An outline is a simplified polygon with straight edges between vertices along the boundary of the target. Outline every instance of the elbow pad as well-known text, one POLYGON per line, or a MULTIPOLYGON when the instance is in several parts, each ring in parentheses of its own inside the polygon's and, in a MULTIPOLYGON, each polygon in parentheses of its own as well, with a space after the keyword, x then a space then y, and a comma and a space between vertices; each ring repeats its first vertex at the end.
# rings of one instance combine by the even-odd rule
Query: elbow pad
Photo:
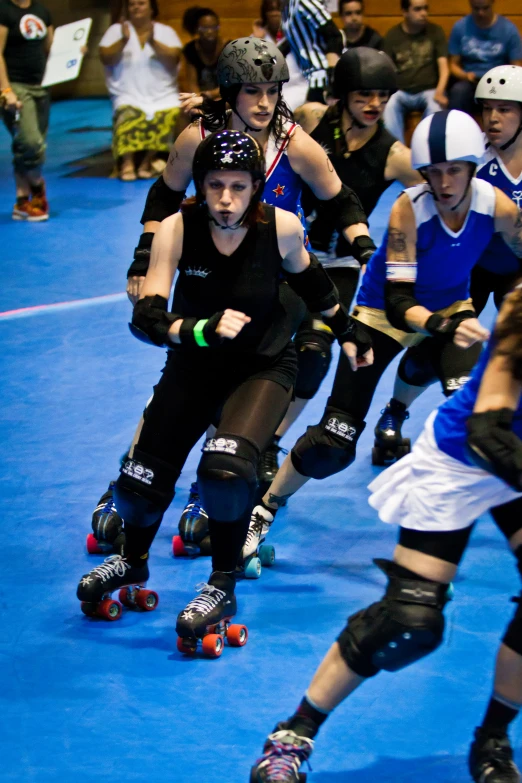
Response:
POLYGON ((333 198, 323 202, 328 208, 335 219, 340 231, 355 224, 360 223, 368 224, 368 220, 361 203, 355 192, 347 186, 343 184, 338 194, 333 198))
POLYGON ((310 312, 321 312, 330 309, 339 303, 338 292, 334 284, 326 272, 313 253, 309 253, 310 259, 310 265, 303 271, 299 273, 293 273, 285 272, 288 283, 298 296, 302 298, 310 312))
POLYGON ((171 215, 177 212, 185 196, 185 191, 174 191, 166 184, 163 176, 160 176, 149 190, 144 210, 140 221, 142 225, 149 221, 156 221, 160 222, 171 215))
POLYGON ((343 47, 343 41, 341 33, 331 18, 329 21, 319 27, 317 31, 317 37, 324 53, 334 53, 340 57, 342 55, 343 47))
POLYGON ((135 337, 143 342, 160 347, 165 346, 171 346, 168 336, 169 328, 174 321, 179 320, 181 316, 167 312, 168 300, 160 295, 147 296, 137 302, 133 311, 132 321, 129 325, 130 331, 135 337))
POLYGON ((149 267, 152 243, 154 238, 154 232, 146 232, 141 235, 137 246, 134 251, 133 261, 130 266, 127 273, 127 278, 134 277, 134 276, 141 277, 146 276, 149 267))
POLYGON ((387 281, 385 288, 385 308, 386 316, 389 322, 393 327, 405 332, 411 333, 415 332, 405 320, 405 315, 406 311, 413 307, 419 305, 414 295, 414 283, 397 283, 387 281))

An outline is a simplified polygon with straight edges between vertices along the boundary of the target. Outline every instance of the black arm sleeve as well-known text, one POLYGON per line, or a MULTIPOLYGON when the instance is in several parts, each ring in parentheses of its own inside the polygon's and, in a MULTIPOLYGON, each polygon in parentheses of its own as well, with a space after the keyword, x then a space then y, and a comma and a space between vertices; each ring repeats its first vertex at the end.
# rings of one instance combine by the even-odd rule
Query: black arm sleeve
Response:
POLYGON ((403 282, 387 282, 385 288, 385 307, 386 317, 392 326, 402 331, 412 333, 416 331, 409 326, 405 319, 405 314, 407 310, 419 304, 414 295, 414 284, 403 282))
POLYGON ((285 58, 291 53, 291 48, 289 43, 287 39, 285 38, 278 44, 278 48, 281 52, 285 58))
POLYGON ((317 29, 317 38, 324 53, 334 53, 340 57, 342 53, 343 45, 342 35, 333 20, 330 20, 317 29))
POLYGON ((163 176, 160 176, 149 190, 143 213, 140 221, 143 226, 147 221, 156 221, 160 222, 171 215, 177 212, 185 196, 185 191, 174 191, 164 181, 163 176))
POLYGON ((290 273, 285 270, 283 270, 286 277, 291 288, 302 298, 310 312, 321 312, 329 309, 335 306, 339 301, 338 292, 334 284, 314 254, 310 252, 310 265, 303 271, 299 273, 290 273))

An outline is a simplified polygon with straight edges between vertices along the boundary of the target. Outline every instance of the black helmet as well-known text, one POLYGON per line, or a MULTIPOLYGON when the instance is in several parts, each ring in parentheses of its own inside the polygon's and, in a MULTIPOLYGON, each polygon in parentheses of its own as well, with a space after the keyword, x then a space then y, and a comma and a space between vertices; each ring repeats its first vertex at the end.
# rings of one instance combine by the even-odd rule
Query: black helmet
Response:
POLYGON ((348 92, 363 90, 386 90, 393 94, 397 89, 396 69, 390 57, 383 52, 367 47, 358 47, 344 52, 335 67, 333 88, 334 97, 342 99, 348 92))
POLYGON ((287 63, 283 55, 276 45, 266 40, 250 36, 232 41, 223 48, 217 63, 217 81, 219 86, 227 88, 233 85, 265 83, 270 82, 288 82, 290 77, 287 63))
POLYGON ((251 173, 253 182, 260 183, 250 205, 260 200, 265 182, 265 162, 262 148, 256 140, 246 133, 234 130, 222 130, 210 135, 202 141, 196 150, 193 162, 192 171, 198 202, 202 203, 204 199, 201 188, 205 175, 210 171, 242 171, 251 173))

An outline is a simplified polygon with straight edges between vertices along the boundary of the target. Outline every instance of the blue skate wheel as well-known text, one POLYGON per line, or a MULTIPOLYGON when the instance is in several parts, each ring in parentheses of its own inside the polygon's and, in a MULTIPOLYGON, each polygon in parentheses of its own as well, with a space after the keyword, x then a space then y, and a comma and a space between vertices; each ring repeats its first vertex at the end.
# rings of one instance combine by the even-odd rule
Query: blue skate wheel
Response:
POLYGON ((262 545, 259 549, 259 558, 262 566, 267 566, 269 567, 273 565, 275 561, 275 550, 274 546, 270 545, 262 545))
POLYGON ((253 556, 246 561, 244 567, 244 574, 246 578, 251 579, 257 579, 261 576, 262 568, 261 562, 259 557, 253 556))

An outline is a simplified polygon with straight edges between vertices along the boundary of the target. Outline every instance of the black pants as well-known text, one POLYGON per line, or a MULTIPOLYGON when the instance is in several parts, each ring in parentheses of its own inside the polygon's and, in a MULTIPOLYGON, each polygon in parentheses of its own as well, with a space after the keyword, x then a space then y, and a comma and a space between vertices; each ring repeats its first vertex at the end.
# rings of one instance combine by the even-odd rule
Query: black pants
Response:
POLYGON ((477 315, 481 313, 485 307, 491 293, 493 293, 495 306, 499 309, 502 301, 505 296, 511 289, 514 285, 516 280, 520 277, 519 273, 504 275, 496 274, 479 266, 475 266, 471 272, 470 287, 470 295, 477 315))

